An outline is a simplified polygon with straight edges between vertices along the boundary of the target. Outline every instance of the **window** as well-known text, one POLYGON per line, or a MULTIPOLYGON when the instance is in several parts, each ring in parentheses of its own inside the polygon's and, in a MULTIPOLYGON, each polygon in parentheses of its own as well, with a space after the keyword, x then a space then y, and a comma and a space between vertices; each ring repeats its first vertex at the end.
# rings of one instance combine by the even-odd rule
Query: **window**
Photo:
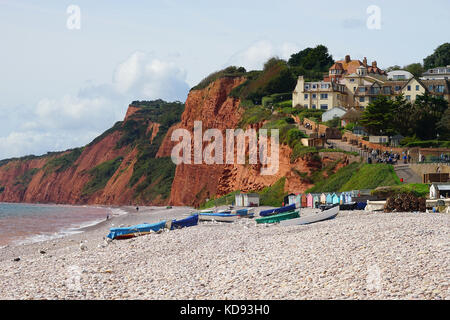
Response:
POLYGON ((407 87, 407 91, 411 91, 411 86, 409 84, 407 87))
POLYGON ((360 97, 359 100, 361 102, 365 102, 365 97, 360 97))
POLYGON ((316 105, 314 103, 312 106, 312 109, 316 109, 316 105))
POLYGON ((416 91, 419 91, 420 90, 420 86, 418 85, 416 85, 416 91))
POLYGON ((359 90, 359 92, 365 92, 366 90, 366 88, 364 87, 360 87, 359 90))
POLYGON ((353 78, 348 81, 353 82, 356 80, 354 79, 353 78))
POLYGON ((328 110, 328 105, 327 104, 323 104, 319 107, 323 110, 328 110))
POLYGON ((312 94, 312 98, 315 99, 317 98, 317 95, 316 94, 312 94))
POLYGON ((305 85, 305 89, 309 89, 309 85, 305 85))
POLYGON ((428 86, 429 91, 433 91, 433 85, 429 85, 429 88, 428 86))
POLYGON ((443 93, 444 91, 444 86, 443 85, 440 85, 436 86, 436 92, 438 92, 443 93))
POLYGON ((304 98, 305 100, 308 99, 308 94, 304 94, 304 98))
POLYGON ((395 91, 399 91, 401 88, 401 86, 395 86, 395 91))
POLYGON ((321 94, 320 97, 322 99, 328 99, 328 94, 321 94))
POLYGON ((313 84, 312 87, 314 89, 318 88, 317 87, 316 84, 313 84))
POLYGON ((411 96, 410 95, 406 95, 406 100, 410 101, 411 100, 411 96))
POLYGON ((308 104, 306 104, 305 103, 304 108, 308 108, 308 104))

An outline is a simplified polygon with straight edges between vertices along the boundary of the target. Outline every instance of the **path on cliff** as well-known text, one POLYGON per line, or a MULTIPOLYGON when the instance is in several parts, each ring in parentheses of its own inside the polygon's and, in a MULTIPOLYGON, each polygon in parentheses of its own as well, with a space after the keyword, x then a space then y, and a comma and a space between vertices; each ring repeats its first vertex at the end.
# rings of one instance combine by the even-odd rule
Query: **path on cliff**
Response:
POLYGON ((400 164, 394 166, 394 169, 398 177, 403 180, 404 183, 409 183, 407 184, 414 183, 422 183, 422 178, 411 169, 410 164, 400 164))

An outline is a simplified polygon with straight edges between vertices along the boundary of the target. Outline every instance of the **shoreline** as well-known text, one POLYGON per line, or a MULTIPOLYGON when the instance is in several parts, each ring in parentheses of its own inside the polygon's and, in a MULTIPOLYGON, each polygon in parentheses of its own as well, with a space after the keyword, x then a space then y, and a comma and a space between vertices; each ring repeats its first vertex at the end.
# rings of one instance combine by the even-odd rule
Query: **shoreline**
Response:
MULTIPOLYGON (((358 211, 342 211, 335 219, 306 226, 284 227, 277 225, 257 225, 254 219, 241 219, 234 223, 203 222, 194 227, 108 243, 104 241, 110 227, 156 222, 165 219, 179 219, 196 210, 188 207, 174 207, 170 209, 158 207, 141 207, 138 213, 134 207, 120 207, 128 213, 86 228, 83 233, 43 242, 0 249, 0 299, 157 299, 179 300, 214 299, 259 300, 274 299, 450 299, 448 260, 450 215, 425 213, 385 213, 358 211), (82 251, 79 244, 84 240, 88 250, 82 251), (21 261, 12 261, 19 256, 21 261)), ((304 208, 305 214, 313 212, 304 208)))

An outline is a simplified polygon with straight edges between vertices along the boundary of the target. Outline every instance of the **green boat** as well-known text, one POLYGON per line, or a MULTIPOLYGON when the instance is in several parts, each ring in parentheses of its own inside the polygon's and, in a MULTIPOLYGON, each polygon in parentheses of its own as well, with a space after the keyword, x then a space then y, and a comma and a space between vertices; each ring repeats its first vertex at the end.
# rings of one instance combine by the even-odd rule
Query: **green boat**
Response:
POLYGON ((290 211, 292 212, 282 213, 277 215, 266 217, 256 219, 257 224, 271 224, 278 223, 285 220, 295 219, 300 217, 299 215, 299 211, 290 211))

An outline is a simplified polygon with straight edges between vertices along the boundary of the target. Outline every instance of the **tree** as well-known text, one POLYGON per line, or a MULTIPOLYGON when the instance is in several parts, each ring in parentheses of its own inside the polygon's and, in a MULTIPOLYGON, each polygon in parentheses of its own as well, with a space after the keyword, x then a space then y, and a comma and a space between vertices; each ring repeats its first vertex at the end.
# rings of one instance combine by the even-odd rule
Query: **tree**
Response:
POLYGON ((423 140, 432 140, 436 138, 438 132, 437 125, 441 120, 441 119, 448 108, 448 102, 441 97, 434 97, 427 93, 417 96, 414 106, 413 116, 414 120, 414 126, 415 132, 418 137, 423 140))
POLYGON ((437 127, 439 133, 444 140, 450 140, 450 108, 447 108, 447 109, 444 113, 440 121, 438 122, 437 127))
POLYGON ((429 69, 437 67, 450 65, 450 43, 444 43, 436 49, 435 50, 433 54, 424 59, 424 65, 425 69, 429 69))
POLYGON ((364 111, 362 116, 360 120, 361 125, 363 125, 370 134, 375 135, 391 135, 396 133, 396 130, 394 126, 394 110, 395 106, 394 102, 385 96, 378 96, 374 101, 370 103, 364 111))
POLYGON ((392 104, 392 127, 396 129, 396 133, 398 133, 404 136, 410 136, 414 134, 414 128, 412 127, 413 119, 413 107, 411 103, 405 99, 403 94, 396 97, 392 104))
POLYGON ((297 53, 292 55, 287 64, 291 67, 301 67, 307 70, 311 70, 316 71, 325 72, 335 63, 332 57, 329 53, 327 47, 323 45, 319 45, 314 48, 307 48, 297 53))
POLYGON ((409 72, 415 76, 413 77, 419 78, 423 73, 425 71, 422 65, 423 64, 418 63, 415 63, 408 65, 404 67, 404 71, 405 70, 409 72))
POLYGON ((396 65, 389 67, 384 71, 389 72, 398 70, 402 70, 402 68, 400 66, 396 65))

